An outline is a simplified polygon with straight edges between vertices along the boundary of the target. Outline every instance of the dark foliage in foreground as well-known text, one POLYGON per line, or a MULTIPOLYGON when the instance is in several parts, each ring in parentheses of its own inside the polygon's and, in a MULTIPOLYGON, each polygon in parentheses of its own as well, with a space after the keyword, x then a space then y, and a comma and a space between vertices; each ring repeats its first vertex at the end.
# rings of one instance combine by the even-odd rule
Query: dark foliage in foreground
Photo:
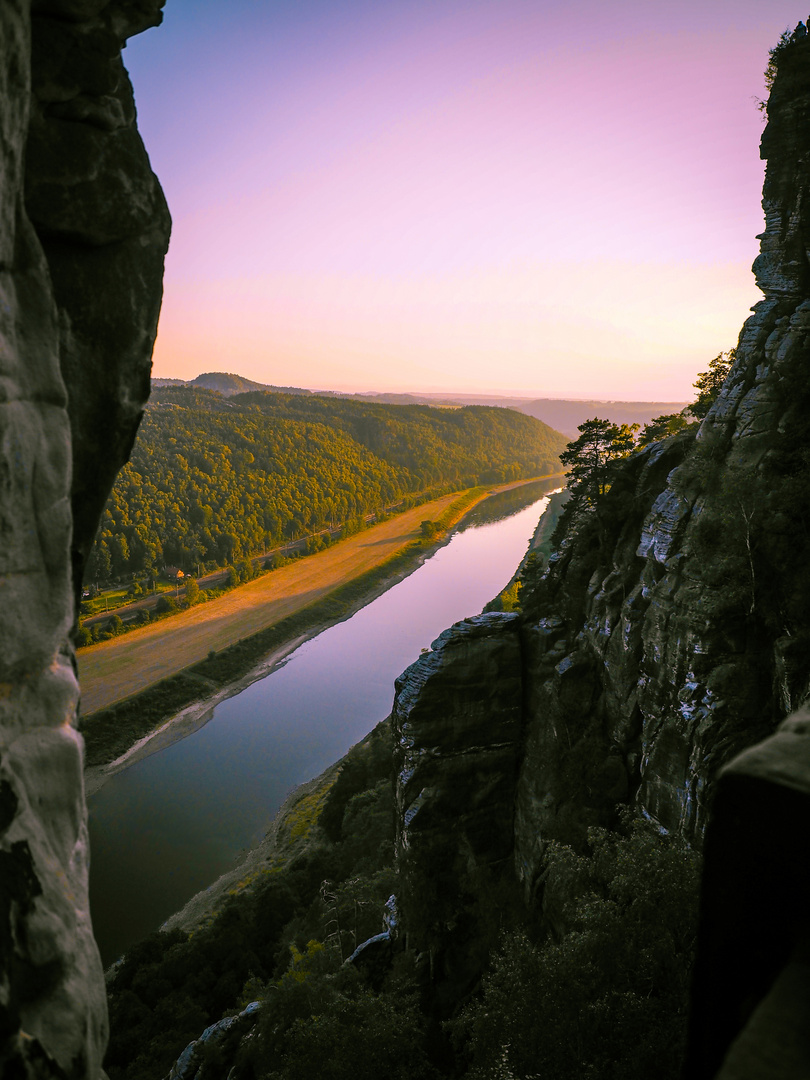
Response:
POLYGON ((689 980, 693 956, 698 888, 698 858, 683 842, 662 838, 648 824, 628 822, 626 834, 595 830, 590 833, 590 856, 577 856, 570 848, 552 845, 546 887, 548 903, 565 929, 559 936, 535 944, 522 928, 505 935, 485 979, 480 999, 469 1004, 451 1026, 461 1055, 470 1063, 470 1080, 493 1076, 553 1080, 580 1080, 591 1077, 601 1080, 677 1080, 684 1046, 689 980))
POLYGON ((283 868, 272 869, 252 891, 227 903, 211 925, 190 935, 181 932, 155 933, 130 950, 110 986, 111 1039, 105 1065, 111 1080, 148 1080, 165 1075, 186 1045, 200 1035, 205 1027, 260 995, 268 984, 283 977, 292 960, 292 971, 299 970, 310 940, 321 939, 325 956, 334 968, 356 944, 381 930, 381 912, 392 889, 393 811, 386 740, 379 729, 348 756, 368 762, 362 767, 373 782, 371 788, 350 795, 344 788, 325 802, 339 826, 335 843, 313 842, 283 868), (335 914, 343 914, 344 931, 335 938, 335 914))
POLYGON ((319 823, 311 823, 315 842, 249 893, 230 902, 210 926, 193 934, 155 934, 129 952, 111 987, 111 1041, 106 1067, 112 1080, 145 1080, 165 1075, 182 1050, 210 1024, 256 1000, 263 1004, 251 1038, 233 1045, 211 1046, 208 1066, 240 1080, 302 1080, 315 1074, 328 1080, 378 1080, 380 1075, 417 1080, 451 1074, 480 1080, 484 1077, 623 1080, 676 1077, 683 1036, 697 893, 696 856, 679 843, 658 836, 650 827, 627 821, 621 834, 594 830, 589 857, 552 845, 546 888, 546 906, 558 935, 536 941, 531 926, 517 925, 502 938, 480 992, 446 1027, 456 1047, 455 1063, 435 1059, 438 1025, 421 1012, 416 958, 398 951, 383 975, 365 982, 362 973, 343 963, 358 943, 380 931, 383 903, 397 885, 393 867, 393 813, 387 723, 348 755, 322 806, 319 823))

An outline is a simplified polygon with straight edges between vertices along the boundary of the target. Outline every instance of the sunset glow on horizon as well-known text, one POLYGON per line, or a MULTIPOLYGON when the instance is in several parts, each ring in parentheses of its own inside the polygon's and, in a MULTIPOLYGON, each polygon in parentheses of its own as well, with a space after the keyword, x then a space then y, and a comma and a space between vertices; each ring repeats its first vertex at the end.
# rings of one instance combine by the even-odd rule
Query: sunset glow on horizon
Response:
POLYGON ((230 371, 261 382, 319 389, 487 393, 688 401, 696 375, 716 353, 733 346, 751 305, 761 299, 750 270, 763 222, 760 199, 763 170, 757 151, 763 123, 754 99, 764 94, 763 69, 780 33, 808 15, 798 2, 690 0, 676 6, 656 0, 566 5, 535 0, 393 0, 384 4, 358 0, 168 0, 163 25, 132 40, 123 56, 133 79, 141 132, 175 220, 153 374, 188 379, 204 371, 230 371))

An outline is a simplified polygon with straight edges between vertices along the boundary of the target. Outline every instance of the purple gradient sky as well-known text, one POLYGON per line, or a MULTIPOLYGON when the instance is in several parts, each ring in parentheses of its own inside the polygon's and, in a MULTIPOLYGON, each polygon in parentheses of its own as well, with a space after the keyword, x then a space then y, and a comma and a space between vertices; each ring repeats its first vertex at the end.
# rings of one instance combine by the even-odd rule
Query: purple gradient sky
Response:
POLYGON ((750 306, 761 298, 750 271, 762 225, 759 97, 768 53, 782 31, 807 17, 808 0, 631 0, 570 3, 524 0, 168 0, 164 25, 131 41, 124 55, 134 83, 141 130, 175 219, 153 373, 184 378, 209 370, 233 371, 263 382, 332 389, 449 390, 577 397, 690 399, 694 377, 716 353, 733 345, 750 306))

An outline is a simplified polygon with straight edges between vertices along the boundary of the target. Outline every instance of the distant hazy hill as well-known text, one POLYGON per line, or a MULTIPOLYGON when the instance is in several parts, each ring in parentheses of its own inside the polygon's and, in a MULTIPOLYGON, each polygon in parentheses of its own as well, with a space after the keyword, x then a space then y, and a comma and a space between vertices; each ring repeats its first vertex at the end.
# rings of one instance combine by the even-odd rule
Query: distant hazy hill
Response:
POLYGON ((309 395, 313 391, 295 387, 283 387, 258 383, 235 374, 217 372, 201 374, 188 384, 193 387, 217 391, 225 396, 229 396, 254 391, 271 391, 299 395, 309 395))
POLYGON ((623 423, 645 425, 657 416, 679 412, 689 402, 611 401, 542 398, 538 399, 510 396, 471 394, 362 393, 348 394, 335 391, 316 391, 293 387, 282 387, 255 382, 238 375, 223 373, 205 373, 189 382, 175 379, 152 379, 152 387, 187 386, 213 390, 228 396, 254 391, 269 391, 295 395, 324 397, 380 404, 409 405, 417 404, 454 407, 478 405, 517 410, 535 418, 569 438, 576 438, 578 426, 586 420, 597 416, 617 424, 623 423))
POLYGON ((152 378, 152 387, 157 389, 173 386, 185 386, 216 391, 226 396, 230 396, 253 391, 270 391, 296 395, 310 395, 314 391, 296 387, 283 387, 259 383, 235 374, 220 372, 202 373, 191 381, 165 378, 152 378))
POLYGON ((534 417, 570 438, 577 438, 577 427, 588 419, 599 417, 617 424, 638 424, 642 427, 656 417, 681 411, 689 402, 609 401, 565 399, 534 399, 488 395, 476 395, 394 394, 355 394, 357 400, 397 404, 423 403, 438 406, 485 405, 516 410, 534 417))
POLYGON ((566 439, 536 419, 512 410, 478 406, 444 409, 422 405, 389 405, 348 398, 256 391, 224 397, 224 392, 177 385, 155 388, 129 462, 119 474, 105 511, 88 570, 88 580, 97 581, 171 564, 190 569, 199 563, 225 565, 288 540, 308 535, 328 525, 341 525, 395 504, 411 503, 422 495, 558 472, 566 439))
POLYGON ((598 417, 616 424, 638 424, 643 426, 658 416, 680 412, 689 402, 663 402, 589 401, 546 399, 538 399, 533 401, 522 401, 513 407, 572 437, 576 437, 578 426, 588 419, 598 417))

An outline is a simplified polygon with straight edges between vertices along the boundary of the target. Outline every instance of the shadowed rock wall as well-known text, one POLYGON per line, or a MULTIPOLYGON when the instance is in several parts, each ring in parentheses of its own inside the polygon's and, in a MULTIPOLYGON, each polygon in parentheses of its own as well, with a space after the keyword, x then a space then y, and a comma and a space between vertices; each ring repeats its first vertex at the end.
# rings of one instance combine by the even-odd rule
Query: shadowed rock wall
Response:
POLYGON ((760 151, 768 160, 763 200, 767 221, 754 271, 764 296, 741 331, 735 364, 695 439, 687 432, 633 455, 609 492, 600 521, 578 519, 547 574, 526 592, 527 634, 536 641, 527 690, 526 749, 517 798, 516 856, 519 872, 530 885, 540 868, 544 840, 552 836, 577 843, 586 824, 607 823, 615 801, 628 797, 668 829, 699 843, 707 820, 713 777, 730 757, 768 734, 810 691, 810 621, 806 610, 805 545, 810 514, 807 491, 810 432, 807 422, 810 357, 810 278, 806 256, 810 245, 810 42, 803 31, 781 52, 760 151))
POLYGON ((697 959, 693 983, 688 1055, 683 1075, 691 1080, 771 1080, 802 1080, 810 1074, 810 1040, 807 1033, 810 1008, 810 861, 807 848, 810 831, 810 715, 806 707, 783 722, 772 737, 743 752, 721 771, 706 837, 697 959))
MULTIPOLYGON (((511 821, 514 868, 528 902, 541 905, 545 848, 551 839, 582 846, 589 825, 614 825, 617 803, 632 803, 668 830, 701 844, 717 773, 732 756, 765 737, 810 694, 810 574, 807 556, 810 521, 810 41, 802 25, 780 50, 761 151, 768 162, 763 198, 767 224, 754 268, 764 298, 742 328, 733 369, 703 424, 629 456, 597 511, 585 506, 569 514, 569 529, 547 571, 524 579, 521 624, 491 630, 519 642, 519 658, 510 660, 504 679, 511 682, 516 664, 520 674, 521 730, 511 798, 489 820, 493 837, 511 821)), ((413 773, 398 782, 400 807, 414 806, 413 783, 423 759, 432 774, 420 797, 417 819, 429 819, 436 837, 455 826, 452 814, 443 814, 443 783, 453 787, 459 804, 457 757, 463 748, 464 724, 459 724, 458 742, 436 747, 442 712, 455 713, 453 685, 438 672, 426 685, 435 719, 417 729, 407 751, 413 773), (440 756, 447 758, 447 781, 442 782, 440 756)), ((446 839, 414 858, 406 845, 411 827, 401 818, 399 846, 409 896, 430 888, 426 867, 452 864, 469 844, 448 852, 446 839)), ((476 720, 476 728, 496 730, 505 715, 491 687, 496 673, 481 690, 490 715, 476 720)), ((457 928, 451 912, 443 915, 444 932, 431 943, 434 959, 452 955, 457 928)), ((418 905, 403 904, 403 929, 412 941, 420 936, 418 905)), ((482 669, 486 658, 471 640, 465 662, 471 671, 482 669)), ((471 780, 478 787, 494 780, 479 771, 471 780)), ((498 651, 490 634, 485 655, 498 651)))
POLYGON ((408 914, 408 945, 431 957, 432 983, 438 988, 437 1007, 449 1013, 462 995, 470 990, 486 960, 486 944, 482 940, 482 895, 494 886, 514 847, 512 813, 521 737, 522 701, 521 652, 516 614, 492 612, 466 620, 445 631, 420 658, 398 678, 392 718, 397 776, 398 856, 402 882, 414 884, 398 900, 408 914))
POLYGON ((112 481, 130 452, 149 391, 152 350, 162 294, 163 263, 170 230, 168 209, 137 130, 133 92, 120 52, 126 39, 160 22, 163 0, 40 0, 32 22, 32 100, 26 154, 25 205, 47 258, 60 322, 60 366, 68 388, 72 441, 73 558, 77 588, 112 481))
POLYGON ((74 618, 72 563, 79 571, 114 475, 127 457, 149 387, 150 360, 160 302, 162 263, 168 240, 168 213, 136 131, 132 93, 119 55, 126 37, 160 21, 160 0, 39 0, 5 0, 0 7, 0 279, 0 589, 3 617, 0 627, 0 1075, 98 1077, 107 1036, 106 1002, 102 971, 89 920, 87 889, 88 860, 82 741, 74 728, 79 692, 69 634, 74 618))

